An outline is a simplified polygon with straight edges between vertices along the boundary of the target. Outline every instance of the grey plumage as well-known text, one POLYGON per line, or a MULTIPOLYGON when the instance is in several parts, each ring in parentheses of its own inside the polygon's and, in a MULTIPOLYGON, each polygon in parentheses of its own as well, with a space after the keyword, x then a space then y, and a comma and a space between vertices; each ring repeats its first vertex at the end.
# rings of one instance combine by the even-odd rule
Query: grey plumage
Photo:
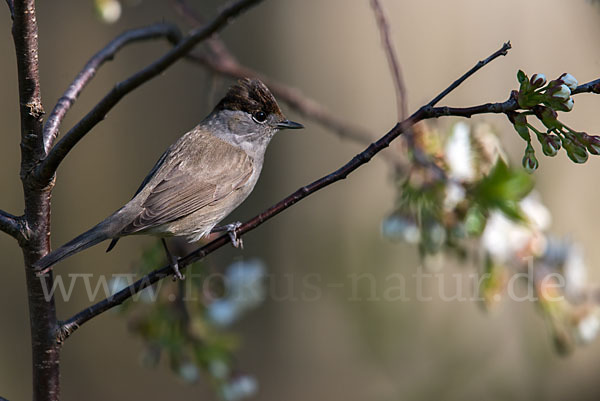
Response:
POLYGON ((208 234, 219 222, 244 201, 254 188, 262 168, 266 148, 274 134, 282 128, 302 128, 300 124, 286 120, 271 93, 259 80, 244 79, 232 87, 207 118, 168 148, 147 176, 134 196, 127 204, 96 226, 39 260, 34 267, 42 273, 48 271, 54 264, 63 259, 107 239, 112 239, 109 251, 120 237, 135 234, 149 234, 162 237, 173 236, 184 236, 189 241, 195 241, 208 234))

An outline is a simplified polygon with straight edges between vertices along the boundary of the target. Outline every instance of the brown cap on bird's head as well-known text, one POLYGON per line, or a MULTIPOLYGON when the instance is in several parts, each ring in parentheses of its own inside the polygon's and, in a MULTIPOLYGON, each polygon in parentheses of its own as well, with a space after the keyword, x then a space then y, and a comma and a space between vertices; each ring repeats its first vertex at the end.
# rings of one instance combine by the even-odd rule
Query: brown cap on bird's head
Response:
POLYGON ((259 79, 253 79, 245 78, 238 81, 236 85, 232 86, 222 100, 216 105, 215 110, 238 110, 253 114, 257 112, 262 111, 268 114, 275 114, 280 115, 283 119, 283 115, 275 99, 267 87, 259 79))

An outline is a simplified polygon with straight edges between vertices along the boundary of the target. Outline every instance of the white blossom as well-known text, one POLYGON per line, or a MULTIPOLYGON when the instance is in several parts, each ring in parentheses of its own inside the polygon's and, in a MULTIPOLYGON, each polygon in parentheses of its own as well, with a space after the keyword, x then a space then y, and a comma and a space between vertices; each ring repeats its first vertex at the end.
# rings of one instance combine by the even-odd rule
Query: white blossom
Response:
POLYGON ((523 250, 527 249, 530 254, 541 255, 546 247, 546 238, 540 233, 549 227, 551 219, 551 215, 547 208, 543 205, 536 194, 532 193, 518 203, 525 216, 528 223, 522 223, 511 220, 503 214, 499 212, 492 212, 488 220, 484 231, 482 235, 482 244, 484 248, 497 262, 504 263, 514 259, 521 255, 523 250))
POLYGON ((225 296, 212 302, 208 306, 207 311, 209 319, 219 326, 228 326, 238 319, 244 312, 257 306, 262 303, 266 296, 266 292, 263 281, 265 274, 265 269, 263 264, 257 260, 243 261, 232 263, 226 271, 225 282, 225 296))
POLYGON ((578 86, 578 81, 572 75, 567 73, 563 73, 559 78, 571 91, 575 90, 578 86))
POLYGON ((178 371, 179 375, 184 381, 192 383, 198 380, 200 374, 197 366, 191 362, 187 362, 180 365, 178 371))
POLYGON ((567 101, 569 98, 571 94, 569 87, 563 84, 564 85, 560 85, 556 91, 552 93, 552 97, 560 100, 567 101))
POLYGON ((391 240, 401 240, 411 244, 416 244, 419 242, 421 233, 419 228, 415 222, 403 216, 395 214, 388 217, 382 221, 381 231, 383 236, 391 240))
POLYGON ((540 73, 537 73, 531 76, 530 82, 533 87, 537 89, 543 87, 546 83, 547 81, 545 75, 540 73))
POLYGON ((258 388, 258 384, 255 378, 247 375, 237 377, 230 382, 223 386, 222 391, 223 398, 227 401, 237 401, 249 397, 253 395, 257 392, 258 388))
POLYGON ((103 22, 110 23, 115 23, 120 18, 122 11, 121 3, 117 0, 96 0, 95 3, 97 11, 99 15, 103 22))
POLYGON ((577 328, 577 336, 580 341, 585 344, 589 343, 594 340, 597 336, 600 329, 600 321, 597 314, 592 312, 586 316, 581 319, 578 323, 577 328))
POLYGON ((476 172, 474 167, 470 134, 470 129, 469 125, 463 122, 455 124, 446 144, 445 149, 445 156, 449 169, 449 176, 455 180, 464 181, 471 181, 475 178, 476 172))
POLYGON ((571 98, 569 98, 565 103, 564 101, 563 105, 565 109, 564 111, 570 111, 573 109, 574 105, 574 100, 571 98))

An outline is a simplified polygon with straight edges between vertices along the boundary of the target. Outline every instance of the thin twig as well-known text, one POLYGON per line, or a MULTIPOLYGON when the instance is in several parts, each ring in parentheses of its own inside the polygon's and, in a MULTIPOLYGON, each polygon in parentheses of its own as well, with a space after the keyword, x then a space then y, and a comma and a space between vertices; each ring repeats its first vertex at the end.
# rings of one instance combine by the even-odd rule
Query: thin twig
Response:
POLYGON ((23 226, 22 221, 22 217, 14 216, 0 209, 0 230, 20 241, 25 238, 24 232, 22 229, 23 226))
POLYGON ((505 56, 512 47, 509 40, 497 51, 484 60, 480 60, 477 64, 449 86, 447 89, 442 92, 431 101, 428 105, 432 107, 434 106, 447 95, 471 76, 486 65, 500 56, 505 56))
POLYGON ((62 138, 50 151, 46 159, 42 161, 36 171, 37 179, 42 182, 49 181, 62 161, 73 147, 97 124, 105 117, 109 110, 113 107, 126 95, 144 83, 157 76, 176 61, 183 57, 195 46, 200 42, 208 38, 214 33, 223 27, 235 17, 263 0, 238 0, 222 9, 220 13, 210 22, 200 28, 193 30, 186 36, 173 48, 158 60, 118 84, 87 114, 72 128, 62 138))
POLYGON ((95 75, 97 71, 105 62, 113 59, 115 55, 122 47, 135 42, 160 38, 165 37, 170 41, 174 43, 178 42, 181 38, 180 30, 174 25, 165 23, 158 23, 149 26, 126 31, 114 39, 89 60, 57 102, 54 108, 50 114, 44 126, 44 146, 45 152, 47 155, 58 134, 59 127, 65 115, 72 106, 84 88, 91 80, 95 75))
POLYGON ((391 73, 394 81, 398 112, 398 121, 402 121, 405 120, 408 113, 406 90, 402 76, 401 70, 391 37, 389 25, 385 14, 379 0, 371 0, 371 4, 380 33, 383 47, 386 54, 391 73))
MULTIPOLYGON (((492 103, 466 108, 430 107, 430 103, 422 107, 407 119, 398 123, 386 134, 337 170, 299 189, 282 200, 240 226, 236 231, 239 238, 293 205, 317 191, 345 178, 354 171, 371 160, 379 152, 389 146, 391 142, 419 121, 430 118, 453 115, 467 117, 477 114, 492 113, 507 113, 517 110, 519 106, 515 99, 511 98, 504 103, 492 103)), ((61 342, 86 322, 104 312, 122 303, 143 289, 174 273, 171 266, 165 266, 146 275, 127 288, 85 309, 63 322, 57 332, 57 337, 61 342)), ((229 234, 219 237, 177 261, 180 270, 204 257, 230 242, 229 234)), ((441 93, 449 93, 448 88, 441 93)))
POLYGON ((573 91, 572 92, 573 96, 574 94, 583 93, 591 93, 600 94, 600 79, 599 79, 580 85, 573 91))

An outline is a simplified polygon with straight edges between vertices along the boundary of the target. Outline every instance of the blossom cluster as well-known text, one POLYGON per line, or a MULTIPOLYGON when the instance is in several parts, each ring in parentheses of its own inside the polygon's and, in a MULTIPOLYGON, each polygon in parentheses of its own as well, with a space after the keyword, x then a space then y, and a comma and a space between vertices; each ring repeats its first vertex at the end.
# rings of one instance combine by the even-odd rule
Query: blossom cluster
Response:
POLYGON ((589 135, 585 132, 579 132, 567 126, 558 119, 558 111, 568 112, 573 109, 574 101, 571 95, 578 86, 578 82, 571 74, 563 73, 556 79, 547 82, 545 75, 536 73, 529 79, 523 71, 519 71, 517 77, 520 85, 519 91, 514 93, 520 107, 526 111, 509 113, 508 116, 516 131, 527 144, 522 161, 523 167, 530 172, 536 170, 539 165, 531 140, 531 132, 535 135, 542 148, 543 153, 547 156, 555 156, 562 147, 570 158, 574 163, 583 163, 587 161, 589 154, 596 155, 600 154, 600 136, 589 135), (545 132, 537 128, 528 121, 529 116, 535 116, 545 127, 545 132))
MULTIPOLYGON (((415 145, 430 159, 430 165, 414 165, 399 186, 399 194, 395 209, 382 223, 382 234, 392 240, 405 242, 418 246, 427 268, 430 260, 436 261, 451 254, 464 258, 467 254, 477 254, 483 279, 480 283, 479 294, 487 310, 497 304, 512 290, 508 284, 515 277, 521 275, 527 278, 526 289, 535 292, 530 299, 538 304, 559 351, 570 351, 576 343, 587 343, 596 337, 600 329, 600 311, 587 280, 587 270, 580 247, 571 241, 555 237, 548 232, 551 221, 551 214, 534 191, 530 174, 511 167, 497 137, 488 125, 480 124, 474 127, 459 121, 448 135, 440 135, 423 124, 415 130, 415 145), (444 172, 441 176, 431 171, 444 172)), ((532 86, 543 85, 543 78, 533 76, 532 86)))

